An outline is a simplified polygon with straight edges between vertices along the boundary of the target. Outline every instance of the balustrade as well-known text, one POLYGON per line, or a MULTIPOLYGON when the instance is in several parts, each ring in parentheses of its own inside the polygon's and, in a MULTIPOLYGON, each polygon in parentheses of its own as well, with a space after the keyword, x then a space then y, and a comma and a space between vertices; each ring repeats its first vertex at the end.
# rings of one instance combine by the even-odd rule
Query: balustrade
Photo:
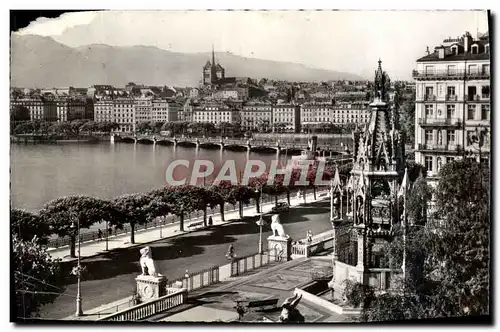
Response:
POLYGON ((173 308, 186 302, 187 296, 187 289, 179 289, 177 290, 167 290, 167 295, 151 301, 146 302, 99 319, 101 321, 138 321, 173 308))

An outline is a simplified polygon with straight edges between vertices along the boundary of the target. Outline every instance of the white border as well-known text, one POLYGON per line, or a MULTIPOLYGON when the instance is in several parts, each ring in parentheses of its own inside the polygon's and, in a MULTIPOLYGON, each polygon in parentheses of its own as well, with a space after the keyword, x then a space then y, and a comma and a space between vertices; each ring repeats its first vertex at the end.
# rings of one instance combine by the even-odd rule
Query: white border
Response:
MULTIPOLYGON (((21 1, 3 0, 1 13, 4 29, 0 36, 4 50, 0 53, 1 59, 1 69, 2 87, 0 91, 2 103, 2 113, 3 119, 0 123, 2 127, 0 145, 2 161, 0 168, 1 190, 0 210, 2 214, 3 231, 2 252, 0 266, 4 267, 1 279, 4 290, 4 294, 1 309, 3 325, 9 320, 9 310, 10 306, 8 292, 9 276, 5 267, 9 266, 8 230, 9 192, 9 170, 10 162, 8 162, 9 150, 9 123, 8 119, 9 109, 9 35, 7 31, 9 23, 9 13, 7 9, 29 9, 42 7, 46 9, 98 9, 104 7, 108 9, 202 9, 208 8, 217 9, 225 9, 229 8, 238 9, 312 9, 334 7, 338 9, 413 9, 442 9, 446 10, 455 9, 492 9, 494 14, 499 14, 496 10, 500 1, 486 0, 478 0, 474 1, 458 0, 438 3, 434 0, 421 0, 412 2, 373 0, 359 1, 353 0, 331 4, 324 1, 312 0, 304 1, 290 0, 279 2, 271 2, 267 0, 237 1, 224 1, 210 2, 187 0, 172 2, 142 0, 138 1, 124 0, 114 3, 93 0, 81 1, 21 1)), ((302 331, 316 328, 354 331, 366 328, 369 326, 328 326, 314 327, 309 325, 300 327, 302 331)), ((227 326, 199 325, 188 329, 204 328, 202 329, 234 328, 234 326, 227 326)), ((495 133, 495 158, 500 148, 500 137, 495 133)), ((495 128, 499 128, 500 116, 494 108, 495 128)), ((495 105, 498 105, 498 82, 495 82, 495 105)), ((171 330, 185 329, 187 327, 175 326, 165 326, 164 328, 171 330)), ((249 326, 242 326, 247 329, 255 330, 263 327, 249 326)), ((118 330, 124 327, 105 327, 109 329, 118 330)), ((71 329, 82 330, 87 326, 82 326, 71 329)), ((497 45, 494 50, 497 55, 500 51, 497 45)), ((388 327, 383 328, 400 329, 400 326, 388 327)), ((497 31, 493 31, 493 35, 497 41, 497 31)), ((500 228, 497 224, 495 233, 499 232, 500 228)), ((495 306, 498 312, 499 306, 497 302, 495 306)), ((7 328, 13 328, 13 324, 9 324, 7 328)), ((495 199, 499 199, 500 195, 498 192, 495 199)), ((445 329, 453 329, 456 327, 445 327, 445 329)), ((495 60, 495 69, 499 66, 495 60)), ((492 262, 492 267, 496 266, 496 262, 492 262)), ((427 326, 417 327, 423 330, 427 326)), ((496 27, 500 23, 496 19, 496 27)), ((411 31, 407 36, 411 39, 411 31)), ((493 202, 491 206, 499 206, 493 202)), ((275 328, 272 324, 268 329, 275 328)), ((471 325, 467 330, 474 329, 471 325)), ((36 329, 44 329, 44 327, 37 327, 36 329)), ((498 299, 498 295, 492 297, 498 299)), ((496 286, 498 291, 498 282, 496 286)), ((494 256, 498 259, 498 255, 494 256)))

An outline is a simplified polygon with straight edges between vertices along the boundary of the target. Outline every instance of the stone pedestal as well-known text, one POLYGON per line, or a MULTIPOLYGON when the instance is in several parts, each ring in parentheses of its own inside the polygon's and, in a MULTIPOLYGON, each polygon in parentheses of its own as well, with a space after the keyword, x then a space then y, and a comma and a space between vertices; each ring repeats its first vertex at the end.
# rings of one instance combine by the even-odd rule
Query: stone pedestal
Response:
POLYGON ((289 237, 273 236, 269 236, 267 240, 268 240, 268 249, 270 253, 269 256, 276 260, 282 260, 287 261, 291 259, 292 252, 291 247, 292 239, 289 237))
POLYGON ((136 277, 137 289, 137 293, 143 302, 149 301, 166 295, 166 290, 167 278, 164 276, 159 276, 155 277, 147 275, 140 275, 136 277))

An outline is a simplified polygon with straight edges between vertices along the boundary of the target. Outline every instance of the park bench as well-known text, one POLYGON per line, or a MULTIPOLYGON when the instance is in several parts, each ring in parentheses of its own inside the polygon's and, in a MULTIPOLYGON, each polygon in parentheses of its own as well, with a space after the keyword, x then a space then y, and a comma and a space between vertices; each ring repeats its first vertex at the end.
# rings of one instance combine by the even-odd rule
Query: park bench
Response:
POLYGON ((199 227, 203 226, 203 221, 198 221, 200 222, 194 222, 189 225, 188 228, 192 228, 199 227))
POLYGON ((250 301, 247 306, 248 310, 254 310, 259 311, 269 309, 273 309, 277 308, 278 298, 273 298, 275 299, 270 299, 258 301, 250 301))

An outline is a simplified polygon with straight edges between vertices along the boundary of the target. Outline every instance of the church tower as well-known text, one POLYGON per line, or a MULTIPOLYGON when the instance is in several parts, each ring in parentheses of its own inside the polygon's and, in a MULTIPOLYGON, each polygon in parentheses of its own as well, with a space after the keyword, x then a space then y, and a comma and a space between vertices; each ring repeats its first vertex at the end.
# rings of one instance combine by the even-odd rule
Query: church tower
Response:
POLYGON ((378 278, 381 286, 386 284, 386 274, 380 275, 371 272, 370 268, 380 268, 382 255, 381 251, 382 245, 393 237, 393 226, 399 223, 402 210, 399 205, 397 196, 398 186, 404 174, 405 163, 404 156, 404 139, 399 131, 397 117, 397 109, 391 108, 389 99, 390 79, 386 72, 382 70, 381 61, 379 60, 374 82, 374 99, 370 105, 371 117, 363 132, 357 129, 353 134, 353 168, 351 172, 352 180, 352 199, 349 204, 352 215, 352 223, 357 236, 357 251, 354 256, 357 271, 359 275, 359 281, 365 284, 372 283, 372 278, 378 278))

